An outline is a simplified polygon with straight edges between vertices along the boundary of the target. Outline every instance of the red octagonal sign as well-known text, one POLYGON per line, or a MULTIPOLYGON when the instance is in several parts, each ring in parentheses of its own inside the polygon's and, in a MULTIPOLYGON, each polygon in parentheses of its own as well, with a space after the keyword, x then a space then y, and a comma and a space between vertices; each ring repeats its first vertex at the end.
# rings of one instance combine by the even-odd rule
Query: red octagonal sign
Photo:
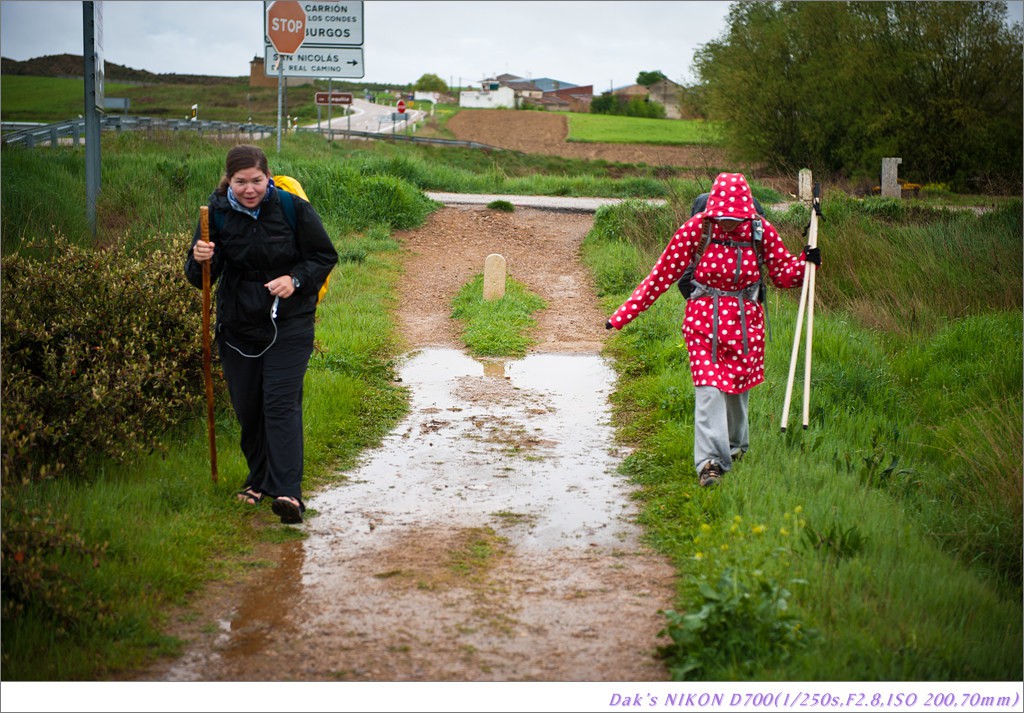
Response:
POLYGON ((305 38, 306 14, 297 0, 278 0, 271 5, 267 12, 267 34, 271 43, 279 54, 288 55, 295 53, 301 45, 305 38))

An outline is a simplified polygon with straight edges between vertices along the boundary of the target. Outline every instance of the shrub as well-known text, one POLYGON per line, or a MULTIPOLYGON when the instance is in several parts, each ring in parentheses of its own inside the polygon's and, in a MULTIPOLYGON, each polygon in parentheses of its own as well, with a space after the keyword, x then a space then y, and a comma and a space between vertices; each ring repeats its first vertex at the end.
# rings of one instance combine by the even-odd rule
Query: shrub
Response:
POLYGON ((122 460, 134 452, 159 446, 159 435, 188 416, 203 402, 201 293, 186 284, 182 267, 188 243, 185 235, 166 240, 166 244, 139 254, 117 245, 101 250, 73 246, 60 234, 47 245, 35 244, 2 259, 2 303, 0 313, 4 327, 2 386, 4 401, 2 416, 2 476, 4 483, 52 476, 97 455, 122 460))

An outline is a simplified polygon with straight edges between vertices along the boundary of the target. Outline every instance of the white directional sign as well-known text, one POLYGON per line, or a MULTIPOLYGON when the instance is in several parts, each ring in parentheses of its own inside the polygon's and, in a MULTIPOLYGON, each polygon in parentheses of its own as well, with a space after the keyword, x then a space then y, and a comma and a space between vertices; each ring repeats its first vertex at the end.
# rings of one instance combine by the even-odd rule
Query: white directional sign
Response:
POLYGON ((322 47, 361 46, 363 42, 363 1, 354 2, 343 2, 325 3, 303 2, 301 4, 307 15, 306 37, 303 47, 322 47))
MULTIPOLYGON (((283 56, 283 76, 291 76, 333 78, 362 78, 365 74, 362 47, 349 47, 329 49, 317 48, 307 49, 304 44, 295 54, 283 56)), ((266 76, 277 76, 278 53, 271 48, 266 49, 264 66, 266 76)))
MULTIPOLYGON (((298 2, 305 14, 305 36, 299 48, 291 55, 285 55, 283 76, 362 78, 365 74, 362 46, 364 40, 363 1, 359 0, 354 2, 298 2)), ((265 2, 264 14, 265 54, 264 72, 268 76, 278 76, 277 65, 278 53, 271 42, 266 25, 267 11, 273 3, 265 2)))

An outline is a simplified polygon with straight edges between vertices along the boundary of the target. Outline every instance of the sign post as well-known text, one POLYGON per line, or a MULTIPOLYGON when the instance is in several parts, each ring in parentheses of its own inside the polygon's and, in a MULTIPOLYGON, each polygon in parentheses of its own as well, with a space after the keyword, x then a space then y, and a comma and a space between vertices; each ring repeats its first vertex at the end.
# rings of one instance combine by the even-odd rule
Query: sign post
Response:
POLYGON ((292 55, 300 48, 305 38, 306 26, 306 14, 298 0, 277 0, 270 4, 266 12, 266 37, 277 53, 278 85, 277 151, 281 152, 282 119, 285 55, 292 55))
POLYGON ((100 116, 104 103, 104 71, 102 17, 102 2, 85 1, 83 5, 83 38, 84 72, 85 166, 86 188, 86 217, 94 240, 96 236, 96 205, 101 186, 101 135, 100 116))

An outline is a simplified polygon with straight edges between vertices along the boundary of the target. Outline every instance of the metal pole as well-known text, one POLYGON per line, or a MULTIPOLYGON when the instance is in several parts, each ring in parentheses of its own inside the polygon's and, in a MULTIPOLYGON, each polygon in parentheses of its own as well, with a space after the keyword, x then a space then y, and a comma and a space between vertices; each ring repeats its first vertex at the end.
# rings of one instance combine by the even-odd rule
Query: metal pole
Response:
MULTIPOLYGON (((328 83, 328 120, 327 124, 329 129, 333 130, 332 119, 332 114, 333 104, 332 97, 333 93, 332 84, 332 78, 329 78, 328 83)), ((331 134, 331 140, 333 143, 333 131, 331 134)))
MULTIPOLYGON (((804 269, 809 271, 807 313, 807 328, 805 358, 805 372, 803 402, 803 428, 807 429, 809 425, 809 404, 810 396, 814 309, 816 264, 808 262, 804 269)), ((818 224, 817 217, 820 213, 820 184, 814 184, 813 192, 812 211, 814 218, 808 237, 808 243, 811 248, 817 247, 817 240, 818 224)))
POLYGON ((283 96, 283 57, 278 53, 278 103, 277 126, 277 152, 281 153, 282 118, 283 96))
POLYGON ((86 217, 92 235, 95 240, 97 223, 96 206, 101 186, 101 171, 100 114, 97 106, 97 89, 98 71, 102 70, 97 65, 97 29, 102 33, 102 28, 96 28, 96 11, 94 2, 83 2, 83 15, 85 91, 83 112, 85 121, 85 167, 86 189, 86 217))

